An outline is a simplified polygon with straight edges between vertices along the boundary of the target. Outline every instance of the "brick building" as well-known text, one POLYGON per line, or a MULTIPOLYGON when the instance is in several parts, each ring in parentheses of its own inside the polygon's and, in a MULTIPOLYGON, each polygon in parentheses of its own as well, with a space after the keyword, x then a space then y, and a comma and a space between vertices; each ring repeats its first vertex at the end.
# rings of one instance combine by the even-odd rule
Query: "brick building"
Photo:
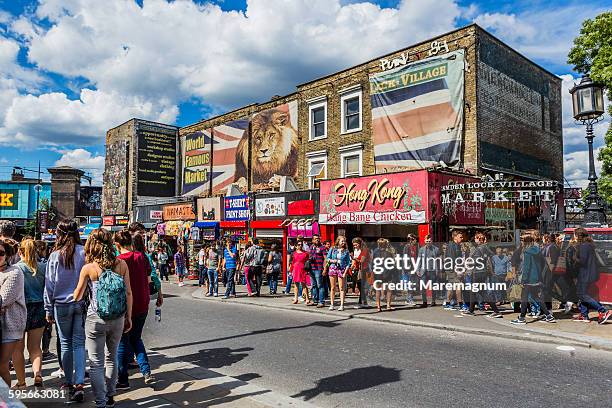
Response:
MULTIPOLYGON (((147 197, 202 196, 223 194, 227 185, 238 180, 246 191, 265 190, 267 178, 272 174, 289 175, 303 189, 316 187, 319 179, 329 179, 394 171, 378 164, 377 160, 385 155, 376 152, 378 136, 373 128, 373 88, 373 78, 438 59, 443 64, 460 61, 460 95, 454 106, 456 123, 447 127, 448 132, 456 134, 456 149, 452 163, 411 158, 402 169, 440 165, 476 175, 501 172, 521 178, 547 178, 562 181, 563 174, 561 114, 561 79, 530 61, 476 25, 472 24, 339 72, 298 85, 295 93, 275 97, 264 103, 254 104, 178 129, 178 145, 157 146, 168 154, 175 152, 176 161, 166 163, 166 167, 176 166, 176 179, 171 181, 170 172, 155 174, 160 169, 143 169, 141 130, 157 131, 165 141, 171 139, 176 127, 133 119, 107 132, 107 159, 105 175, 104 214, 128 214, 136 203, 147 197), (261 141, 263 132, 275 127, 285 134, 291 134, 292 141, 280 137, 275 144, 297 149, 282 160, 280 168, 272 168, 266 151, 275 148, 261 141), (143 187, 142 180, 148 170, 159 179, 143 187), (236 149, 246 152, 242 157, 236 149)), ((419 118, 422 128, 437 120, 434 109, 424 118, 419 118)), ((410 155, 411 146, 422 145, 422 141, 413 142, 407 138, 406 151, 410 155)), ((420 136, 433 137, 425 130, 417 129, 420 136)), ((400 152, 385 157, 403 157, 400 152)))

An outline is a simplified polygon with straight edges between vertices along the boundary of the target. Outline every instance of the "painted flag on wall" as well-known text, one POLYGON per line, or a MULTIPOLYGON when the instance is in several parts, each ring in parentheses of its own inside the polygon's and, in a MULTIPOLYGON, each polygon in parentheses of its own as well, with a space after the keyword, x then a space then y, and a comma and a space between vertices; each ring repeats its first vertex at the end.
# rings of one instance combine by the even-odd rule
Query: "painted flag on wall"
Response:
MULTIPOLYGON (((212 190, 213 194, 221 192, 230 184, 235 181, 236 169, 236 157, 238 144, 243 136, 248 130, 249 120, 245 118, 228 122, 222 125, 213 128, 213 141, 212 139, 213 151, 212 180, 213 185, 212 190)), ((245 155, 248 159, 248 150, 245 155)), ((248 148, 248 143, 244 148, 248 148)))
POLYGON ((464 84, 464 53, 462 49, 450 53, 418 61, 392 70, 370 75, 370 88, 372 115, 372 127, 376 172, 380 173, 423 168, 443 163, 450 168, 459 165, 463 130, 464 84))

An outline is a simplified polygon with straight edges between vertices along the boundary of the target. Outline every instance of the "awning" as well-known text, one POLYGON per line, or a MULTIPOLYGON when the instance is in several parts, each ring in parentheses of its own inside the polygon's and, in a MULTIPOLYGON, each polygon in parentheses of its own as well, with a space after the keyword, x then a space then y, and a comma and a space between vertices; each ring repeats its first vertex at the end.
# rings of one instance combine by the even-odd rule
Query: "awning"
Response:
POLYGON ((247 227, 247 222, 245 221, 221 221, 220 223, 220 227, 226 229, 246 229, 247 227))
POLYGON ((193 224, 194 227, 201 228, 219 228, 219 222, 214 221, 210 222, 212 221, 199 222, 199 221, 193 224))

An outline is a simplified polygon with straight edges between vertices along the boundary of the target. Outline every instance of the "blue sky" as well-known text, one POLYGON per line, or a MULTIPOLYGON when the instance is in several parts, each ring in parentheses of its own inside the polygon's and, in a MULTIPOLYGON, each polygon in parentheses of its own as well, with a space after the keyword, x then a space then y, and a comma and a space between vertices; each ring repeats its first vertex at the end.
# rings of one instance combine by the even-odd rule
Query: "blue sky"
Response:
MULTIPOLYGON (((251 102, 260 102, 275 94, 291 92, 297 84, 406 46, 475 21, 532 60, 564 79, 564 93, 576 76, 564 60, 582 21, 612 7, 612 0, 577 1, 405 0, 219 0, 214 1, 178 0, 169 3, 164 0, 0 0, 0 180, 9 176, 12 166, 37 167, 39 159, 44 167, 62 164, 78 166, 90 172, 99 181, 104 162, 104 131, 134 116, 183 126, 251 102)), ((586 179, 586 154, 581 129, 575 126, 566 112, 564 118, 566 176, 573 181, 586 179)), ((604 136, 605 122, 596 129, 597 136, 604 136)), ((597 137, 596 147, 601 146, 602 138, 597 137)))

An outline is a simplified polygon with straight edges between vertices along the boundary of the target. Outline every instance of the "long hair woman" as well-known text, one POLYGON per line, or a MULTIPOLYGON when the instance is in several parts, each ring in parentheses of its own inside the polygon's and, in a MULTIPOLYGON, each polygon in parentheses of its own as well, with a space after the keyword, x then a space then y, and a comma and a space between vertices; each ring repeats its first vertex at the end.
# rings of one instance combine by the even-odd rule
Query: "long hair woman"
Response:
POLYGON ((9 265, 9 260, 16 254, 12 240, 4 239, 0 239, 0 300, 3 312, 1 316, 2 338, 0 349, 0 375, 9 388, 11 384, 9 366, 9 362, 17 344, 23 337, 23 333, 25 329, 27 312, 25 303, 24 286, 24 278, 22 273, 17 267, 9 265))
POLYGON ((310 306, 315 304, 309 299, 308 290, 306 279, 308 273, 305 268, 305 263, 309 258, 309 254, 304 250, 302 245, 297 245, 292 257, 291 268, 293 276, 293 282, 295 290, 293 304, 298 304, 298 296, 303 296, 300 292, 300 285, 301 285, 303 294, 306 301, 306 305, 310 306))
POLYGON ((336 285, 337 283, 339 285, 340 297, 340 304, 339 311, 343 311, 344 307, 345 293, 343 289, 345 280, 351 263, 351 257, 347 245, 346 238, 343 236, 339 236, 336 240, 335 244, 328 253, 327 257, 327 261, 329 265, 328 272, 330 279, 330 285, 331 289, 330 294, 330 300, 331 304, 329 310, 334 310, 334 305, 336 285))
POLYGON ((86 358, 85 353, 84 304, 74 298, 74 291, 77 286, 81 269, 85 263, 85 252, 79 236, 78 225, 73 221, 63 221, 58 224, 56 231, 57 239, 54 249, 48 260, 45 278, 44 305, 48 322, 57 322, 57 330, 61 347, 61 357, 65 378, 64 384, 68 389, 71 400, 79 402, 84 400, 83 384, 84 384, 86 358))
POLYGON ((40 262, 34 240, 26 239, 20 243, 19 253, 21 260, 15 265, 24 275, 24 290, 27 315, 25 333, 21 340, 17 344, 12 359, 17 379, 16 389, 25 388, 26 384, 24 350, 26 344, 33 371, 35 387, 43 387, 42 370, 42 359, 41 340, 46 325, 43 297, 46 263, 40 262))
POLYGON ((85 245, 85 251, 87 264, 82 268, 78 284, 74 292, 74 300, 81 300, 88 288, 90 295, 90 300, 85 323, 85 330, 87 338, 86 344, 90 361, 90 375, 92 388, 95 396, 96 407, 103 407, 114 406, 114 400, 118 375, 117 352, 122 333, 129 331, 131 327, 132 299, 129 272, 126 262, 116 257, 111 233, 103 228, 92 231, 85 245), (99 277, 106 269, 122 276, 126 291, 127 309, 125 315, 114 319, 104 320, 98 316, 97 298, 98 282, 99 277))

